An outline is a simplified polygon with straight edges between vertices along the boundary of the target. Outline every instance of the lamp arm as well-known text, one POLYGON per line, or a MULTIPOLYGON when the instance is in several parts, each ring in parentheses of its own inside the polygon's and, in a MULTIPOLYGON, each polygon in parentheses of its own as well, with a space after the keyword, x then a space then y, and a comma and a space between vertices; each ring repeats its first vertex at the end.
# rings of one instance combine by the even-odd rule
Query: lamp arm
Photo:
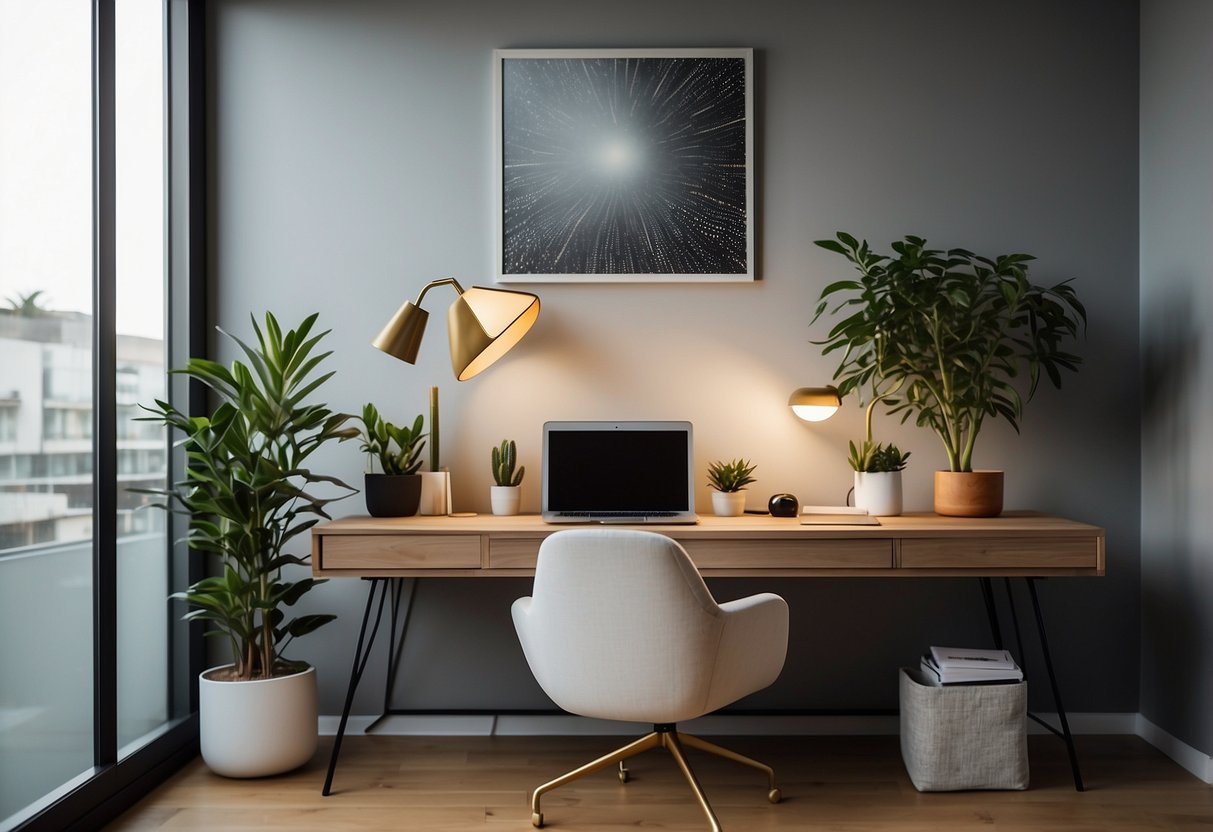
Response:
POLYGON ((423 287, 414 303, 414 306, 420 307, 424 297, 429 290, 438 286, 447 285, 453 286, 458 295, 462 295, 464 291, 463 287, 453 278, 444 278, 431 281, 423 287))

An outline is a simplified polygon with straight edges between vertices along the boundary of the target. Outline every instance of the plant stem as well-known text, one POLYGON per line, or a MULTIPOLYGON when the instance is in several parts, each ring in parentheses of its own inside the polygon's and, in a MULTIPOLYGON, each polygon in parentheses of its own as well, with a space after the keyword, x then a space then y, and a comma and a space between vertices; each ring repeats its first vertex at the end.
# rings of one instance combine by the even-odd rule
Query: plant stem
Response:
POLYGON ((431 386, 429 399, 430 407, 430 470, 436 473, 439 469, 439 407, 438 386, 431 386))

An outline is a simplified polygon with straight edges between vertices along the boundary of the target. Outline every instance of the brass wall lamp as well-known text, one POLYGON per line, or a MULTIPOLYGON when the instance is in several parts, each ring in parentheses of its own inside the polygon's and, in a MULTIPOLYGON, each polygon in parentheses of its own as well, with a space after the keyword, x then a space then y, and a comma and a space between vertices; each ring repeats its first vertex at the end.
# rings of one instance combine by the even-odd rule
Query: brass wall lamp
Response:
POLYGON ((536 295, 524 292, 476 287, 466 290, 453 277, 430 281, 421 291, 414 303, 405 302, 373 341, 373 346, 410 364, 414 364, 429 315, 420 305, 429 289, 445 285, 453 287, 458 296, 448 311, 448 331, 453 372, 459 381, 468 380, 487 368, 512 348, 533 325, 539 315, 540 301, 536 295))
POLYGON ((825 420, 834 414, 841 407, 841 400, 837 389, 831 385, 823 387, 806 387, 797 389, 791 394, 788 403, 795 415, 804 420, 813 422, 825 420))

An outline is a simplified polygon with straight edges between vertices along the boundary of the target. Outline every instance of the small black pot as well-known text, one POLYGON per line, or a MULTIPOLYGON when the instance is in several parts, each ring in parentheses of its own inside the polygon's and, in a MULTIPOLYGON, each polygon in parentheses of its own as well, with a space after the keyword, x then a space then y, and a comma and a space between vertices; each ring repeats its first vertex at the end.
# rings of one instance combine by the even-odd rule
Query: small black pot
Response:
POLYGON ((364 474, 364 495, 368 513, 376 517, 398 517, 415 515, 419 507, 422 477, 417 474, 397 475, 396 474, 364 474))

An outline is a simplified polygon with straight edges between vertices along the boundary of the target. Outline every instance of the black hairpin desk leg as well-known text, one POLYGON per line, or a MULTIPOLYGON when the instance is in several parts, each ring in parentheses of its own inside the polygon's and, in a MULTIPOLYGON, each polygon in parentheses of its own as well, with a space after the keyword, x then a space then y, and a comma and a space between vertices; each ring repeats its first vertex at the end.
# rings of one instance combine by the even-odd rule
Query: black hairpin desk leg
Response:
POLYGON ((383 608, 392 579, 382 578, 371 578, 367 601, 353 661, 345 702, 335 738, 322 794, 327 797, 330 793, 335 770, 355 693, 368 659, 382 618, 383 608), (367 629, 377 590, 379 596, 376 614, 368 638, 367 629))
MULTIPOLYGON (((1084 791, 1075 745, 1061 697, 1050 653, 1044 621, 1035 586, 1036 578, 1026 577, 1026 581, 1029 591, 1046 671, 1057 711, 1061 731, 1029 711, 1027 716, 1063 740, 1068 752, 1076 791, 1084 791)), ((997 649, 1003 649, 1003 642, 991 580, 984 576, 980 581, 994 644, 997 649)), ((1011 581, 1007 578, 1005 584, 1009 609, 1021 665, 1026 665, 1025 653, 1015 605, 1011 589, 1011 581)))
POLYGON ((1058 715, 1061 732, 1038 719, 1036 720, 1063 739, 1067 748, 1076 791, 1085 791, 1081 775, 1074 741, 1069 726, 1065 709, 1063 705, 1048 645, 1045 626, 1036 590, 1035 579, 1029 576, 1026 580, 1035 616, 1044 661, 1058 715))
POLYGON ((989 577, 980 577, 980 582, 994 645, 996 649, 1002 649, 1003 645, 1001 633, 991 580, 989 577))

